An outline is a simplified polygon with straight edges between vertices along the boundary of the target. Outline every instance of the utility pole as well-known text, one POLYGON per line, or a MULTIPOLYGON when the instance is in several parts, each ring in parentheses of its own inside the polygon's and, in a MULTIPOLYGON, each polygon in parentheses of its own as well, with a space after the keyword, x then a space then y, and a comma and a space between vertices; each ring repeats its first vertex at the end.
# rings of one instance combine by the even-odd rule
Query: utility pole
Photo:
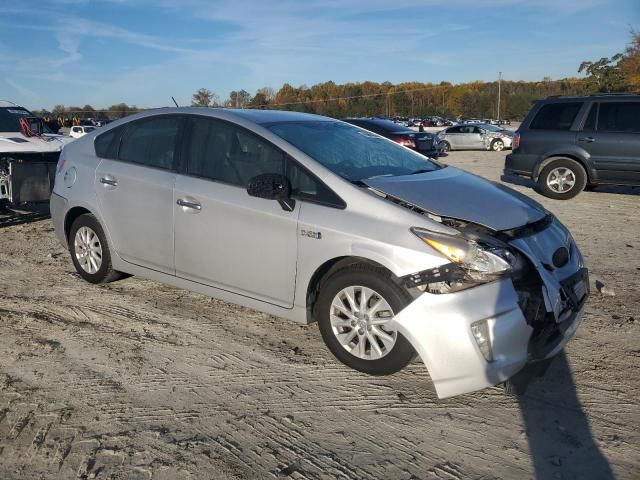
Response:
POLYGON ((498 93, 497 112, 497 120, 500 121, 500 114, 501 94, 501 78, 502 72, 499 72, 498 87, 498 93))

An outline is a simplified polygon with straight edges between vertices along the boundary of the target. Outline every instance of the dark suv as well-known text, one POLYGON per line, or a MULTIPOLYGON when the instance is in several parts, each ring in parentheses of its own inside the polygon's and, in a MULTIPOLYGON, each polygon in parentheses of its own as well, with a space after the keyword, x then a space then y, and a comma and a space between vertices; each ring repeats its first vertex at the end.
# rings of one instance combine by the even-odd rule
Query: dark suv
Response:
POLYGON ((517 175, 531 178, 538 183, 542 194, 553 199, 571 199, 585 188, 603 184, 640 185, 640 94, 601 94, 592 96, 550 97, 535 104, 516 133, 513 143, 513 152, 506 157, 504 175, 517 175))

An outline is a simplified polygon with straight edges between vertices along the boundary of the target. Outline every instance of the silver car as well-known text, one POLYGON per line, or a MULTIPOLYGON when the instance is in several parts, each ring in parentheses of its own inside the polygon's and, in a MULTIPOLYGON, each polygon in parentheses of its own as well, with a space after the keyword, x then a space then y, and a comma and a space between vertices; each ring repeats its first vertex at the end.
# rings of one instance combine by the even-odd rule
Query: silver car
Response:
POLYGON ((454 126, 445 129, 438 133, 438 137, 444 147, 444 151, 457 150, 482 150, 501 151, 507 148, 511 148, 514 132, 509 131, 493 125, 487 124, 467 124, 454 126))
POLYGON ((452 167, 441 165, 385 138, 355 126, 322 116, 280 111, 177 108, 148 111, 117 121, 64 147, 58 167, 50 209, 58 238, 68 247, 77 273, 90 283, 105 283, 129 273, 188 289, 305 324, 317 321, 323 339, 337 359, 357 370, 376 375, 396 373, 419 355, 429 372, 439 397, 450 397, 506 381, 530 363, 556 356, 578 327, 588 292, 588 281, 581 254, 567 229, 552 215, 524 195, 452 167))

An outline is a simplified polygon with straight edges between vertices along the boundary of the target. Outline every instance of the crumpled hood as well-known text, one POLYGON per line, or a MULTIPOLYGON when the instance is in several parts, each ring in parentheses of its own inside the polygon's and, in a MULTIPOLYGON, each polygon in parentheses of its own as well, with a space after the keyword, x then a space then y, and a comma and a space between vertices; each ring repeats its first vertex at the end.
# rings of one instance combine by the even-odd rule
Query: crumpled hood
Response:
POLYGON ((436 171, 420 174, 392 177, 376 177, 364 180, 365 184, 374 189, 423 209, 437 216, 448 217, 478 224, 496 231, 507 230, 538 221, 545 217, 546 213, 542 206, 524 195, 509 188, 453 167, 447 167, 436 171))
POLYGON ((27 137, 18 132, 0 132, 0 153, 30 153, 53 152, 60 151, 63 146, 74 140, 74 138, 66 136, 54 134, 46 134, 42 137, 27 137))

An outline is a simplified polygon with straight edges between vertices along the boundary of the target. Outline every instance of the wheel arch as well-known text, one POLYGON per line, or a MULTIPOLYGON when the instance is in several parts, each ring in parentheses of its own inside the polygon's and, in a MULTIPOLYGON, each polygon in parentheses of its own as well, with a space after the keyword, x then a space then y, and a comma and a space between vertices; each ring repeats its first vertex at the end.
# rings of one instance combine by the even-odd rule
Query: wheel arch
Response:
POLYGON ((305 299, 307 323, 312 323, 316 321, 314 314, 314 307, 316 303, 320 289, 324 281, 337 271, 348 266, 355 265, 368 265, 383 269, 389 274, 392 280, 397 281, 398 277, 388 268, 384 265, 378 262, 365 257, 351 255, 345 256, 335 257, 326 261, 318 267, 311 276, 307 286, 305 299))
POLYGON ((586 160, 578 155, 572 154, 566 154, 556 154, 548 156, 537 165, 533 176, 533 180, 537 182, 540 174, 543 169, 554 160, 558 160, 564 158, 573 160, 577 162, 583 169, 587 177, 587 183, 595 182, 595 177, 593 173, 586 160))
POLYGON ((68 239, 70 231, 74 221, 79 217, 84 214, 92 214, 94 213, 84 207, 80 206, 73 207, 66 213, 64 223, 64 230, 65 238, 68 239))

